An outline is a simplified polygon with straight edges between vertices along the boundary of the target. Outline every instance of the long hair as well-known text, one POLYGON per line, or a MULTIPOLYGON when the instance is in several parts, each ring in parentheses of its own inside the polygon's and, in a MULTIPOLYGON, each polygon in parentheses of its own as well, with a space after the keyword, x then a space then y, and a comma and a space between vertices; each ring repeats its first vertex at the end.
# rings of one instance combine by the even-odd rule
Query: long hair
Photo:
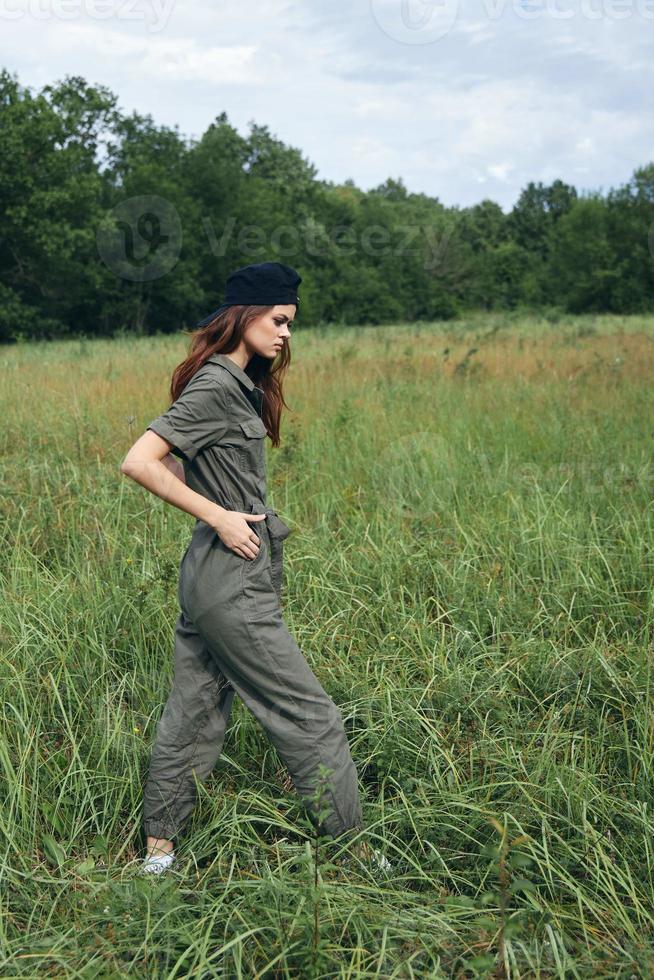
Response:
MULTIPOLYGON (((175 401, 193 376, 209 357, 216 353, 228 354, 239 346, 246 328, 250 322, 260 315, 271 310, 274 306, 252 305, 235 305, 226 308, 205 326, 193 331, 183 331, 192 338, 188 355, 173 371, 170 387, 171 401, 175 401)), ((288 407, 283 397, 282 380, 291 359, 288 342, 285 342, 275 361, 255 354, 250 358, 245 371, 255 384, 263 390, 262 418, 273 446, 277 447, 280 443, 279 432, 282 407, 288 407)))

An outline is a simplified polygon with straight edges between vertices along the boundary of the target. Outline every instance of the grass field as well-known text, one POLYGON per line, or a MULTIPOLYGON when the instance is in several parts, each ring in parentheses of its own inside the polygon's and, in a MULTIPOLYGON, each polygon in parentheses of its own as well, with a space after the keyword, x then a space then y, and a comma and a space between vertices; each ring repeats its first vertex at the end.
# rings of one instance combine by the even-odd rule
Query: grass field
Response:
POLYGON ((295 331, 280 449, 268 451, 269 500, 293 530, 285 550, 285 618, 307 658, 344 715, 360 777, 368 838, 395 863, 386 881, 342 857, 338 846, 314 838, 267 737, 238 702, 220 763, 200 792, 177 876, 152 882, 135 875, 142 852, 140 803, 155 726, 170 687, 178 566, 194 521, 118 473, 120 461, 150 420, 166 408, 170 373, 187 350, 184 337, 20 345, 0 350, 2 422, 2 755, 0 976, 115 977, 652 977, 654 973, 654 716, 652 710, 652 649, 654 586, 654 318, 525 318, 485 316, 447 324, 295 331))

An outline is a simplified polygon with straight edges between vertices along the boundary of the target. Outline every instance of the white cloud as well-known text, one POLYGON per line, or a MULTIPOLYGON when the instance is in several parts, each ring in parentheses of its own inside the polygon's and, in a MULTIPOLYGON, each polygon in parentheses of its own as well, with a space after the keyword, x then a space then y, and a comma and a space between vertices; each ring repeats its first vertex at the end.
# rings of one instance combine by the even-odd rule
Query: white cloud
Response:
POLYGON ((379 166, 380 163, 384 165, 392 163, 395 159, 396 153, 393 147, 388 146, 379 140, 369 136, 362 136, 353 140, 351 147, 351 153, 353 159, 370 163, 379 166))
POLYGON ((393 117, 397 117, 411 112, 412 107, 410 99, 403 99, 392 96, 385 98, 379 98, 361 99, 354 104, 352 110, 354 114, 367 118, 376 119, 383 121, 393 117))
POLYGON ((508 209, 528 181, 559 178, 607 187, 627 180, 635 167, 654 159, 649 93, 654 86, 654 66, 648 50, 652 19, 589 19, 578 12, 565 21, 547 14, 547 2, 538 20, 521 18, 508 0, 497 17, 485 1, 461 0, 455 23, 447 35, 431 44, 409 44, 388 35, 373 17, 369 0, 311 0, 305 4, 282 0, 247 5, 237 0, 175 0, 157 31, 134 0, 143 17, 39 17, 0 18, 0 62, 33 89, 75 73, 116 92, 122 110, 149 113, 162 125, 178 125, 183 134, 199 136, 221 110, 243 134, 250 120, 268 125, 275 136, 301 149, 325 179, 339 181, 351 177, 364 189, 401 175, 410 190, 428 192, 448 204, 468 205, 488 195, 508 209))
POLYGON ((500 162, 502 163, 488 165, 487 170, 490 175, 498 180, 505 182, 507 181, 509 173, 514 169, 513 165, 507 161, 500 162))
POLYGON ((243 84, 258 84, 263 80, 256 61, 257 45, 225 46, 206 46, 191 38, 176 38, 114 30, 96 23, 58 25, 49 32, 46 49, 53 59, 73 56, 83 50, 85 59, 110 60, 117 70, 125 71, 136 77, 167 78, 182 81, 204 81, 210 84, 236 82, 243 84))

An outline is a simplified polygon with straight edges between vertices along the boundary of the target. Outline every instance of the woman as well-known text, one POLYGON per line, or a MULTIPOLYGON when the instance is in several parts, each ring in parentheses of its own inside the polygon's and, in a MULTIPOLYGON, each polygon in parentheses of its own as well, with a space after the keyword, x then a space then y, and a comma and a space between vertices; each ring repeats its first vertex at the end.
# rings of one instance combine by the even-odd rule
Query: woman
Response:
POLYGON ((280 376, 289 362, 289 329, 299 304, 297 288, 302 279, 293 268, 273 261, 238 269, 228 279, 226 302, 197 325, 189 355, 173 373, 170 409, 151 422, 124 459, 120 470, 162 499, 197 518, 191 539, 181 563, 178 596, 181 610, 175 626, 173 687, 158 724, 144 796, 143 822, 148 852, 142 870, 159 872, 172 865, 175 840, 179 838, 196 800, 195 777, 204 780, 214 767, 222 747, 234 694, 238 694, 267 732, 320 833, 349 836, 363 827, 356 773, 339 709, 322 688, 281 617, 282 543, 291 530, 266 503, 265 435, 277 446, 283 397, 280 376), (331 776, 321 805, 330 811, 319 820, 312 798, 324 765, 331 776))

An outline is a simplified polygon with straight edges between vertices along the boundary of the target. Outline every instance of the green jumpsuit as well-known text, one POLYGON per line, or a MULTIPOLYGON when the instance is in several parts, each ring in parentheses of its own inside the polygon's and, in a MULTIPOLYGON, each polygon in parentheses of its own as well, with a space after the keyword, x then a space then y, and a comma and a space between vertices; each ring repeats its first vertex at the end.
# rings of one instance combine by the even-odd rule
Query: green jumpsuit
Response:
POLYGON ((340 710, 324 691, 281 617, 283 540, 291 530, 266 503, 265 425, 260 417, 263 393, 230 357, 215 353, 202 365, 169 409, 146 426, 172 444, 171 452, 183 460, 186 485, 226 509, 267 515, 265 520, 249 523, 261 541, 256 559, 246 559, 225 545, 213 527, 198 519, 181 562, 178 595, 180 611, 175 627, 173 686, 157 726, 143 802, 143 831, 149 836, 168 839, 179 838, 196 801, 196 778, 203 781, 215 766, 221 751, 235 692, 266 730, 318 830, 334 837, 363 827, 355 764, 351 756, 340 710), (320 822, 312 800, 321 763, 330 769, 328 790, 321 803, 330 813, 320 822))

